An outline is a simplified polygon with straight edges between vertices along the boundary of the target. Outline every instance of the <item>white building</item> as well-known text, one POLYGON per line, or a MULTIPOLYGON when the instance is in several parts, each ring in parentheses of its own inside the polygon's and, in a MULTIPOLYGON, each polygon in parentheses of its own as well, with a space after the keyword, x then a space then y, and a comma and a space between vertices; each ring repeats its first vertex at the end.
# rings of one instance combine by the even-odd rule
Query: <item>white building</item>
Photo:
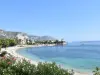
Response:
POLYGON ((18 34, 16 37, 18 41, 18 43, 22 45, 27 43, 28 39, 28 36, 22 34, 18 34))

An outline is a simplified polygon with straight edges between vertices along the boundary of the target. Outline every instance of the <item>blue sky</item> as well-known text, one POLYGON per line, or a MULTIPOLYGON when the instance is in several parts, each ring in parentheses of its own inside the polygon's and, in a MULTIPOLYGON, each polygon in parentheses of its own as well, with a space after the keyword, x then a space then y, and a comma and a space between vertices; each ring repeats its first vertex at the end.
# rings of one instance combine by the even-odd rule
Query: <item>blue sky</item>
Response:
POLYGON ((20 31, 25 32, 29 34, 40 35, 48 35, 59 38, 63 38, 67 41, 81 41, 100 40, 100 0, 0 0, 0 28, 5 30, 12 31, 20 31))

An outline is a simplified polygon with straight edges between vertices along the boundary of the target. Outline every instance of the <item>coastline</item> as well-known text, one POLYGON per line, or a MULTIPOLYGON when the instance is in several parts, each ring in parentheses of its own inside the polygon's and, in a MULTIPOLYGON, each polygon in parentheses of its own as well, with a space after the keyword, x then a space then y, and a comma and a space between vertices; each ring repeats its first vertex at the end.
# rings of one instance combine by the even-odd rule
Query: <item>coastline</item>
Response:
MULTIPOLYGON (((34 61, 21 55, 16 52, 18 50, 24 48, 32 47, 36 47, 49 46, 56 46, 53 44, 51 45, 25 45, 21 46, 19 45, 11 47, 9 47, 5 49, 6 48, 2 48, 1 51, 7 51, 7 53, 8 53, 17 58, 18 58, 18 60, 24 59, 30 61, 31 63, 32 64, 38 65, 37 64, 39 63, 36 61, 34 61)), ((73 75, 94 75, 91 73, 85 73, 73 70, 75 71, 75 74, 73 75)))
POLYGON ((18 58, 18 60, 24 59, 30 61, 32 65, 33 64, 37 65, 38 63, 38 61, 34 61, 21 55, 16 52, 18 50, 25 48, 32 47, 36 47, 49 46, 56 46, 53 44, 51 45, 23 45, 21 46, 19 45, 11 47, 7 47, 5 50, 5 48, 1 48, 1 51, 7 51, 7 53, 8 53, 15 57, 16 58, 18 58))

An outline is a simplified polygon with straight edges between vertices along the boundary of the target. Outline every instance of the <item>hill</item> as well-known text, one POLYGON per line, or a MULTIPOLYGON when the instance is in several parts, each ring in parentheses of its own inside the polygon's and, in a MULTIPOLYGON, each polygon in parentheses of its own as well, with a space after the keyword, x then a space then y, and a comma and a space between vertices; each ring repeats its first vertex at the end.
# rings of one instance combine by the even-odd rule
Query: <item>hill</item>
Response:
POLYGON ((42 41, 45 40, 56 40, 56 39, 50 36, 41 36, 29 35, 27 33, 19 32, 7 31, 0 29, 0 38, 17 38, 15 37, 19 34, 23 35, 28 36, 29 39, 34 40, 42 41))

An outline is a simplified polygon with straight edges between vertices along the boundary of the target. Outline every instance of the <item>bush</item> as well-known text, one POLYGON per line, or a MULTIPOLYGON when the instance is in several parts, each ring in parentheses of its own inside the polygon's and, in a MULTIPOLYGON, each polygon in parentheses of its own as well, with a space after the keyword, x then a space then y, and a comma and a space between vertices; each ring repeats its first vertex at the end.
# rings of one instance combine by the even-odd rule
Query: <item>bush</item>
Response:
POLYGON ((1 57, 4 57, 7 53, 8 52, 4 51, 0 54, 1 57))
POLYGON ((60 67, 59 67, 54 63, 39 63, 37 67, 37 70, 36 75, 70 75, 67 70, 65 70, 60 67))
POLYGON ((9 57, 5 58, 7 57, 2 57, 2 59, 0 59, 0 75, 70 75, 72 74, 68 73, 68 71, 63 69, 60 67, 59 67, 54 63, 39 63, 37 66, 32 64, 28 61, 27 61, 24 59, 21 61, 16 62, 16 59, 13 57, 9 57))
POLYGON ((13 57, 6 58, 5 56, 1 58, 0 61, 0 75, 15 75, 13 72, 15 71, 11 69, 11 67, 14 63, 15 65, 15 61, 13 57))
POLYGON ((94 75, 100 75, 100 68, 96 67, 95 71, 93 71, 94 75))

